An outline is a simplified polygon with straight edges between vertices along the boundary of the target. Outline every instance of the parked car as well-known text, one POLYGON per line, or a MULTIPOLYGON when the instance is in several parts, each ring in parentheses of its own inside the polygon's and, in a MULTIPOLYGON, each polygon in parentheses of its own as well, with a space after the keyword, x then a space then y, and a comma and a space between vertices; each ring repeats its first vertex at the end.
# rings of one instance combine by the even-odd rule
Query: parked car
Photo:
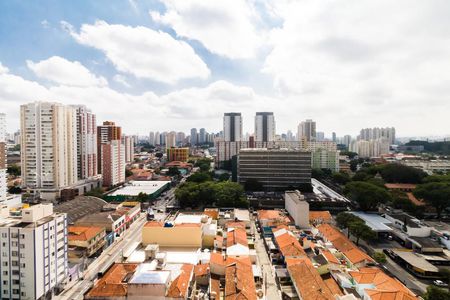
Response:
POLYGON ((434 279, 433 284, 440 287, 448 287, 448 284, 440 280, 435 280, 434 279))

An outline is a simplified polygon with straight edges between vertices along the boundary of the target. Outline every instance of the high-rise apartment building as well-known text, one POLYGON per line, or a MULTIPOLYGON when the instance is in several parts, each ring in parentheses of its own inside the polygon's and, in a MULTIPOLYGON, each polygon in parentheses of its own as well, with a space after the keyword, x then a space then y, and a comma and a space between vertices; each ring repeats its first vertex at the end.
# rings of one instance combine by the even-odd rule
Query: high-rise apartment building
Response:
POLYGON ((6 160, 7 156, 6 141, 6 115, 2 113, 0 113, 0 201, 2 201, 6 200, 7 188, 7 169, 6 160))
POLYGON ((343 143, 347 148, 348 149, 352 140, 352 137, 349 135, 345 135, 343 138, 343 143))
POLYGON ((194 146, 198 144, 198 135, 197 130, 196 128, 192 128, 190 132, 190 142, 191 146, 194 146))
POLYGON ((116 185, 125 181, 125 147, 121 142, 122 135, 121 128, 113 122, 105 121, 102 125, 97 127, 97 133, 99 152, 99 171, 103 176, 103 185, 108 187, 116 185))
POLYGON ((177 132, 176 137, 176 143, 177 145, 181 145, 185 143, 186 136, 184 132, 177 132))
POLYGON ((43 198, 53 199, 59 196, 62 189, 76 183, 78 178, 77 157, 77 116, 76 109, 72 107, 62 105, 58 103, 44 102, 35 102, 27 104, 21 106, 21 159, 22 181, 23 187, 39 194, 43 198))
POLYGON ((271 191, 302 188, 305 185, 311 185, 311 153, 308 151, 284 149, 279 149, 255 148, 253 149, 240 149, 238 156, 238 182, 245 184, 246 181, 251 179, 260 182, 265 190, 271 191))
POLYGON ((381 138, 387 139, 390 145, 395 144, 395 137, 396 133, 394 127, 390 127, 382 128, 374 127, 376 128, 367 128, 361 129, 358 139, 367 141, 380 139, 381 138))
POLYGON ((206 132, 205 128, 200 128, 199 133, 198 140, 199 138, 199 144, 204 144, 206 141, 206 132))
POLYGON ((92 178, 98 175, 97 138, 97 132, 96 115, 84 106, 73 106, 76 110, 77 120, 77 171, 79 180, 92 178))
POLYGON ((305 120, 307 121, 302 121, 298 126, 298 132, 297 136, 299 140, 309 141, 313 141, 316 140, 316 122, 310 119, 305 120))
POLYGON ((168 133, 167 133, 166 137, 166 141, 165 146, 166 144, 166 149, 170 148, 175 147, 177 143, 176 144, 176 139, 177 135, 176 132, 172 131, 168 133))
POLYGON ((257 112, 255 118, 255 141, 268 142, 274 141, 275 139, 275 131, 276 131, 274 115, 273 112, 257 112))
POLYGON ((134 137, 132 136, 127 136, 123 135, 121 139, 122 139, 122 143, 124 148, 125 157, 125 161, 126 163, 130 163, 134 161, 134 137))
POLYGON ((358 156, 364 158, 374 157, 378 157, 381 155, 389 153, 389 141, 385 138, 379 138, 377 139, 372 139, 368 141, 364 140, 355 140, 350 143, 349 149, 350 151, 358 153, 358 156))
POLYGON ((325 139, 325 133, 323 132, 316 132, 316 141, 324 141, 325 139))
POLYGON ((157 145, 161 145, 160 139, 161 135, 158 131, 155 133, 155 145, 154 143, 155 147, 157 145))
POLYGON ((153 131, 149 133, 149 141, 148 139, 149 145, 154 146, 155 146, 155 134, 153 131))
POLYGON ((242 118, 241 113, 238 113, 233 112, 229 113, 225 113, 224 116, 223 121, 223 125, 224 141, 231 142, 241 141, 242 139, 242 118))
POLYGON ((22 210, 21 217, 8 217, 0 220, 0 233, 2 242, 0 246, 0 261, 1 299, 46 299, 51 296, 53 289, 64 281, 68 272, 67 239, 67 216, 63 213, 53 213, 53 204, 40 204, 22 210))

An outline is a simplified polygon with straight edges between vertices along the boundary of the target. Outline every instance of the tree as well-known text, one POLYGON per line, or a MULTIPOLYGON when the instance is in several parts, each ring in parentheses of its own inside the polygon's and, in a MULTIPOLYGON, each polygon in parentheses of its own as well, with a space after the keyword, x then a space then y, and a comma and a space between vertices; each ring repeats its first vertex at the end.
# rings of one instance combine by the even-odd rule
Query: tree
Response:
POLYGON ((341 150, 340 155, 344 156, 348 156, 350 158, 348 159, 353 159, 357 156, 359 155, 355 152, 347 151, 342 151, 341 150))
POLYGON ((157 152, 156 154, 155 152, 155 157, 159 158, 159 159, 163 157, 163 153, 159 152, 157 152))
POLYGON ((394 164, 386 164, 381 167, 380 173, 382 177, 386 182, 393 183, 408 183, 417 184, 422 182, 422 179, 427 175, 422 170, 407 166, 393 163, 394 164))
POLYGON ((377 235, 376 234, 368 225, 366 225, 364 221, 360 219, 361 220, 355 220, 351 222, 350 221, 349 227, 348 229, 351 234, 356 237, 356 244, 359 245, 359 240, 362 239, 366 241, 373 239, 375 239, 377 235))
POLYGON ((199 183, 209 181, 213 180, 212 179, 209 173, 203 172, 196 172, 189 176, 187 179, 188 182, 195 182, 199 183))
POLYGON ((221 181, 228 181, 230 177, 231 176, 227 173, 223 173, 219 175, 218 180, 221 181))
POLYGON ((374 252, 373 257, 376 262, 380 264, 386 263, 387 259, 386 260, 386 255, 382 252, 374 252))
POLYGON ((103 198, 104 196, 103 194, 104 192, 102 188, 95 188, 90 191, 85 193, 85 196, 91 196, 99 198, 103 198))
POLYGON ((250 178, 245 182, 244 187, 245 191, 262 191, 263 189, 263 185, 258 180, 253 178, 250 178))
POLYGON ((450 293, 448 290, 442 289, 432 285, 428 285, 426 293, 422 297, 426 300, 449 300, 450 298, 450 293))
POLYGON ((352 178, 353 181, 366 181, 373 177, 364 171, 361 170, 361 171, 356 172, 354 176, 352 178))
POLYGON ((338 172, 336 172, 332 174, 333 181, 341 185, 345 185, 347 183, 351 180, 348 174, 346 173, 338 172))
POLYGON ((20 194, 22 193, 22 189, 18 186, 12 186, 8 189, 8 193, 13 194, 20 194))
POLYGON ((125 176, 128 177, 132 176, 133 174, 133 172, 131 170, 127 169, 125 171, 125 176))
POLYGON ((421 184, 417 186, 413 193, 417 197, 425 200, 429 205, 433 206, 436 210, 437 216, 439 220, 443 210, 450 206, 450 182, 428 182, 430 183, 421 184))
POLYGON ((149 200, 149 198, 148 194, 141 192, 140 192, 135 199, 136 201, 141 202, 147 202, 145 201, 149 200))
POLYGON ((7 167, 7 173, 10 175, 16 176, 16 177, 21 175, 21 169, 20 165, 16 164, 12 164, 7 167))
POLYGON ((219 207, 248 207, 248 201, 244 195, 244 191, 243 187, 239 184, 234 182, 225 181, 221 182, 215 184, 216 200, 216 205, 219 207))
POLYGON ((167 175, 172 176, 179 176, 181 174, 178 168, 176 167, 169 167, 168 170, 167 175))
POLYGON ((344 212, 340 212, 336 217, 336 222, 338 227, 342 229, 344 229, 348 228, 350 223, 356 219, 360 219, 354 215, 350 213, 344 212))
POLYGON ((363 211, 371 210, 375 210, 379 204, 387 202, 391 200, 391 197, 387 190, 369 183, 363 182, 349 182, 345 187, 344 192, 346 196, 350 198, 353 202, 357 203, 363 211))
POLYGON ((325 177, 325 174, 323 170, 321 169, 312 169, 311 173, 311 177, 316 179, 319 180, 325 177))

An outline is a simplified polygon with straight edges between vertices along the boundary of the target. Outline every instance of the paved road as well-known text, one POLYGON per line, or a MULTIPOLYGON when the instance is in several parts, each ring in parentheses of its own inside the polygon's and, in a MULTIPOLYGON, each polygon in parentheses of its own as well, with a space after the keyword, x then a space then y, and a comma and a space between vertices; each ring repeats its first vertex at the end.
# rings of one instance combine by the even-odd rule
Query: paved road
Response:
POLYGON ((69 289, 57 296, 53 297, 53 299, 62 300, 74 300, 83 299, 83 295, 90 289, 97 277, 99 271, 106 267, 111 265, 115 262, 121 260, 123 251, 126 251, 129 246, 135 242, 139 242, 140 244, 142 238, 141 231, 143 225, 146 221, 146 215, 142 213, 138 220, 136 220, 124 234, 123 236, 119 238, 96 259, 86 270, 83 275, 84 279, 79 281, 69 289))
MULTIPOLYGON (((265 294, 265 298, 269 300, 275 299, 274 300, 281 299, 281 293, 279 290, 275 281, 275 276, 273 268, 271 264, 266 250, 264 246, 263 240, 261 239, 259 234, 255 228, 252 229, 255 234, 255 246, 257 254, 259 264, 262 269, 263 279, 264 283, 263 288, 265 294)), ((251 226, 256 226, 253 222, 251 226)))

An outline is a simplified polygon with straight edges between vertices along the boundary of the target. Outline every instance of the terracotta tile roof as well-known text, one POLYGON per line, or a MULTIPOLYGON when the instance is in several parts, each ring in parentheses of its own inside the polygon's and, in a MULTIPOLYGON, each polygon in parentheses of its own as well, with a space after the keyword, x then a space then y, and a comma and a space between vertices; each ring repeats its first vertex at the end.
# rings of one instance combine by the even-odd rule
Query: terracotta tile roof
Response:
POLYGON ((68 240, 71 241, 88 241, 90 240, 101 233, 101 232, 105 230, 105 228, 99 227, 76 226, 69 226, 68 229, 68 240))
POLYGON ((279 218, 283 217, 280 212, 281 211, 275 210, 258 210, 258 218, 261 220, 280 219, 279 218))
POLYGON ((190 264, 184 264, 181 269, 181 274, 176 278, 172 282, 170 285, 169 289, 168 289, 166 297, 177 298, 181 298, 185 299, 188 296, 187 293, 192 276, 194 268, 194 265, 190 264))
POLYGON ((240 244, 244 246, 248 246, 247 235, 245 230, 241 228, 235 228, 233 229, 228 231, 227 234, 227 247, 230 247, 237 244, 240 244))
MULTIPOLYGON (((201 224, 197 223, 183 223, 181 224, 177 224, 171 227, 167 227, 167 228, 180 227, 201 227, 201 224)), ((155 221, 149 221, 143 226, 146 227, 164 227, 164 223, 163 222, 155 221)))
POLYGON ((339 260, 329 251, 327 250, 323 250, 325 251, 322 251, 323 256, 324 255, 328 262, 338 264, 340 264, 339 260))
POLYGON ((210 256, 210 264, 222 265, 223 266, 229 265, 238 261, 247 265, 251 266, 251 261, 249 257, 236 258, 234 257, 224 257, 221 252, 212 252, 210 256))
MULTIPOLYGON (((210 284, 210 294, 216 293, 214 294, 217 296, 213 299, 217 299, 217 300, 221 299, 220 294, 220 277, 215 275, 211 275, 210 284)), ((212 299, 212 297, 209 298, 212 299)))
POLYGON ((345 255, 349 260, 351 262, 355 264, 361 262, 365 260, 369 261, 373 261, 373 259, 361 250, 343 234, 339 230, 332 226, 328 224, 322 224, 317 227, 318 229, 325 238, 332 243, 334 247, 345 255))
POLYGON ((227 266, 225 272, 225 300, 257 300, 256 289, 251 265, 246 264, 239 261, 232 264, 227 266))
POLYGON ((312 265, 308 258, 300 259, 296 261, 290 261, 287 268, 293 282, 296 290, 299 295, 302 299, 315 300, 335 300, 333 293, 327 285, 322 279, 318 272, 312 265))
POLYGON ((236 221, 230 221, 226 223, 225 222, 225 226, 228 230, 228 228, 240 228, 245 230, 246 225, 245 224, 244 222, 236 221))
POLYGON ((407 195, 407 196, 410 201, 414 204, 418 206, 423 206, 427 204, 422 201, 418 199, 410 192, 409 192, 405 194, 407 195))
POLYGON ((106 273, 95 285, 87 294, 86 298, 89 299, 99 297, 110 297, 127 296, 127 284, 122 281, 130 274, 133 274, 139 264, 115 263, 106 273))
POLYGON ((370 289, 366 289, 366 293, 367 293, 371 300, 417 300, 417 298, 416 297, 406 293, 399 291, 383 291, 370 289))
POLYGON ((343 295, 342 291, 337 283, 334 279, 334 278, 330 276, 329 278, 324 278, 323 280, 326 285, 334 296, 338 295, 341 296, 343 295))
POLYGON ((288 232, 286 232, 280 235, 276 236, 275 235, 275 239, 281 253, 282 253, 285 258, 288 257, 305 256, 306 258, 306 254, 303 248, 295 237, 291 234, 288 232))
POLYGON ((205 275, 209 274, 210 271, 209 264, 199 264, 194 266, 194 273, 196 277, 204 276, 205 275))
MULTIPOLYGON (((381 270, 377 268, 362 268, 358 271, 354 271, 348 272, 354 279, 358 284, 372 284, 375 286, 375 290, 379 291, 400 292, 414 296, 414 293, 396 279, 391 277, 387 275, 381 270)), ((378 298, 383 300, 386 298, 378 298)), ((396 297, 391 299, 397 299, 396 297)), ((385 299, 390 299, 389 297, 385 299)))
POLYGON ((332 217, 329 211, 310 211, 309 214, 309 220, 312 221, 316 220, 331 221, 332 219, 332 217))

